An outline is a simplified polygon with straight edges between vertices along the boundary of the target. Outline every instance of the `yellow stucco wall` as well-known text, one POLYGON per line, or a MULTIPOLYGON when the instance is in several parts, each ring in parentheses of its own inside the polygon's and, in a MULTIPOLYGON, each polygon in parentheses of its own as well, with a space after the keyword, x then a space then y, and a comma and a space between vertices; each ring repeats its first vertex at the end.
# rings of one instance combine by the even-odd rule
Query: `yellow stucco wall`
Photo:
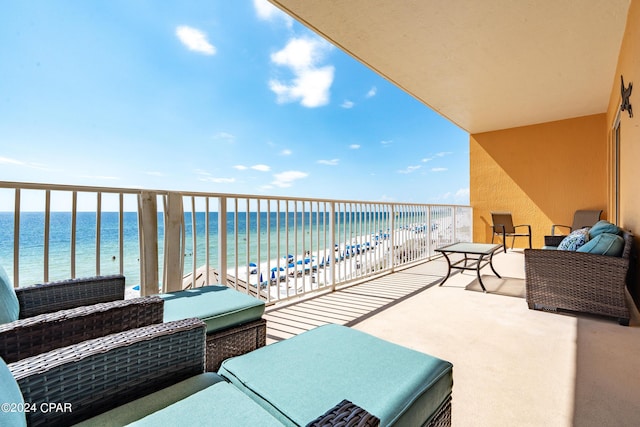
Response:
MULTIPOLYGON (((603 209, 603 219, 607 214, 607 155, 607 117, 605 113, 589 116, 517 128, 470 135, 470 202, 474 211, 474 242, 491 242, 491 211, 512 211, 514 224, 528 224, 532 225, 533 247, 541 247, 544 243, 544 235, 549 234, 552 224, 571 224, 575 209, 603 209)), ((526 238, 517 238, 515 247, 524 247, 528 244, 526 238)))

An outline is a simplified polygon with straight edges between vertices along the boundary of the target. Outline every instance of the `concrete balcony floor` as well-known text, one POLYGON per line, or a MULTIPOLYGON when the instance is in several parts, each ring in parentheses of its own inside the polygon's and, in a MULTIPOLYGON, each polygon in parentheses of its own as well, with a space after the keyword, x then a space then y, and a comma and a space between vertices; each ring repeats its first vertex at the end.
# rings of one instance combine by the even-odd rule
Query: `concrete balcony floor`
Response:
POLYGON ((636 310, 632 315, 630 328, 621 326, 615 321, 583 315, 560 314, 529 310, 524 297, 524 257, 521 249, 494 256, 494 266, 504 279, 496 278, 488 267, 482 270, 483 281, 489 292, 481 292, 474 272, 467 271, 453 275, 441 286, 437 285, 446 273, 446 260, 439 259, 335 292, 284 306, 268 308, 268 343, 278 341, 325 323, 344 324, 387 340, 452 362, 454 366, 453 426, 637 426, 640 420, 640 319, 636 310))

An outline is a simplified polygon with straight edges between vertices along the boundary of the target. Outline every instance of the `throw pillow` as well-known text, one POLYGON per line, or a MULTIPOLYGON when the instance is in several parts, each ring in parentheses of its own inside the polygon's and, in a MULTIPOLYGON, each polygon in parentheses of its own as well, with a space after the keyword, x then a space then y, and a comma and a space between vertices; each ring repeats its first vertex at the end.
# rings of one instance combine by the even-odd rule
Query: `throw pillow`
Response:
POLYGON ((4 269, 0 266, 0 324, 12 322, 19 319, 19 303, 12 285, 4 269))
POLYGON ((621 234, 621 229, 617 226, 605 220, 599 220, 589 231, 589 235, 591 239, 592 239, 599 235, 603 233, 617 234, 621 234))
POLYGON ((588 229, 584 228, 575 230, 562 240, 558 246, 556 250, 562 250, 575 251, 589 241, 589 234, 588 229))
POLYGON ((622 255, 625 243, 624 239, 620 235, 609 233, 602 233, 600 234, 578 249, 578 252, 583 252, 595 254, 619 257, 622 255))

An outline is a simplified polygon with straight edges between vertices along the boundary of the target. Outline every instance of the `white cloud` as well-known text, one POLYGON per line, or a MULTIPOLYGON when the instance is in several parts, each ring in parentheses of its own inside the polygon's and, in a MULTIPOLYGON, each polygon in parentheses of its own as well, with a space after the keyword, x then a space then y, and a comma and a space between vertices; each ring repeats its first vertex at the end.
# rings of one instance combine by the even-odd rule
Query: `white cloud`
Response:
POLYGON ((444 156, 452 154, 452 152, 440 152, 435 155, 435 156, 440 157, 444 157, 444 156))
POLYGON ((468 188, 461 188, 455 193, 455 197, 458 198, 464 198, 468 199, 470 195, 470 189, 468 188))
POLYGON ((219 140, 224 140, 230 142, 235 142, 235 135, 225 132, 217 132, 213 137, 214 139, 219 140))
POLYGON ((318 160, 317 163, 331 166, 335 166, 338 165, 339 161, 339 159, 333 159, 329 160, 318 160))
POLYGON ((433 160, 433 158, 425 158, 421 159, 422 162, 426 162, 425 163, 433 160))
POLYGON ((204 177, 199 179, 202 181, 216 183, 225 183, 223 184, 229 183, 233 183, 236 181, 235 178, 231 178, 213 177, 204 177))
POLYGON ((280 153, 280 155, 285 156, 289 156, 293 153, 292 152, 290 149, 283 149, 280 153))
POLYGON ((114 176, 94 175, 82 175, 79 177, 86 179, 106 180, 111 181, 115 180, 119 180, 122 178, 114 176))
POLYGON ((358 144, 352 144, 348 147, 351 149, 355 150, 360 148, 361 146, 358 144))
POLYGON ((366 97, 369 98, 370 98, 376 95, 377 93, 377 88, 374 86, 367 92, 366 97))
POLYGON ((249 169, 246 166, 242 165, 237 165, 233 166, 234 169, 239 170, 244 170, 249 169))
POLYGON ((413 172, 421 168, 421 165, 417 165, 415 166, 408 166, 406 169, 402 170, 398 170, 398 173, 404 174, 408 174, 413 172))
POLYGON ((251 169, 258 171, 265 172, 267 172, 271 170, 271 169, 268 165, 258 164, 256 165, 251 166, 251 169))
POLYGON ((284 171, 286 172, 279 173, 274 175, 275 180, 271 184, 278 187, 283 188, 291 187, 294 181, 305 178, 309 175, 305 172, 297 171, 284 171))
POLYGON ((349 100, 344 100, 341 106, 343 108, 348 109, 353 108, 354 104, 355 106, 354 102, 353 102, 349 100))
POLYGON ((321 39, 299 38, 292 38, 283 49, 271 55, 271 60, 274 64, 288 68, 293 74, 293 78, 287 83, 273 78, 269 83, 269 87, 277 96, 277 103, 284 103, 300 101, 301 105, 311 108, 327 105, 330 97, 329 90, 333 82, 334 74, 334 67, 329 65, 321 67, 317 65, 323 59, 325 52, 331 49, 331 45, 321 39))
POLYGON ((147 175, 160 177, 165 176, 165 174, 161 172, 157 171, 150 171, 146 172, 147 175))
POLYGON ((453 198, 456 203, 462 203, 469 204, 469 188, 461 188, 454 193, 450 192, 447 192, 438 197, 438 199, 445 200, 451 199, 453 198))
POLYGON ((441 172, 449 170, 447 169, 449 168, 439 167, 435 167, 430 170, 433 172, 441 172))
POLYGON ((287 27, 292 27, 293 23, 293 19, 288 15, 266 0, 254 0, 253 2, 256 13, 259 19, 266 21, 273 21, 277 19, 283 19, 287 27))
POLYGON ((391 143, 394 141, 390 140, 384 140, 380 141, 380 144, 385 145, 393 144, 391 143))
POLYGON ((214 55, 216 52, 216 48, 208 41, 205 33, 195 28, 187 26, 178 26, 176 29, 176 35, 185 46, 190 50, 207 55, 214 55))
POLYGON ((0 164, 6 164, 21 165, 25 165, 25 163, 21 161, 15 159, 3 157, 0 157, 0 164))

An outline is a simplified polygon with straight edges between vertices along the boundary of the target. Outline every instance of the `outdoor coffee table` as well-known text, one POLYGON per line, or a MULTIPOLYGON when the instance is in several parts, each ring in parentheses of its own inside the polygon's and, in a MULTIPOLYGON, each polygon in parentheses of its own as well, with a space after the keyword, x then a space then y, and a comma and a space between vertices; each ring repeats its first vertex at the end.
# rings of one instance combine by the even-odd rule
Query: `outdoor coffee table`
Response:
POLYGON ((492 265, 492 261, 493 255, 498 249, 502 248, 502 245, 496 244, 473 243, 467 242, 459 242, 435 249, 436 252, 442 252, 448 263, 448 270, 446 276, 439 285, 440 286, 449 278, 452 268, 463 270, 476 270, 478 279, 483 292, 487 292, 481 279, 480 269, 488 264, 495 275, 499 278, 501 278, 492 265), (453 263, 451 261, 448 254, 463 254, 464 258, 453 263))

